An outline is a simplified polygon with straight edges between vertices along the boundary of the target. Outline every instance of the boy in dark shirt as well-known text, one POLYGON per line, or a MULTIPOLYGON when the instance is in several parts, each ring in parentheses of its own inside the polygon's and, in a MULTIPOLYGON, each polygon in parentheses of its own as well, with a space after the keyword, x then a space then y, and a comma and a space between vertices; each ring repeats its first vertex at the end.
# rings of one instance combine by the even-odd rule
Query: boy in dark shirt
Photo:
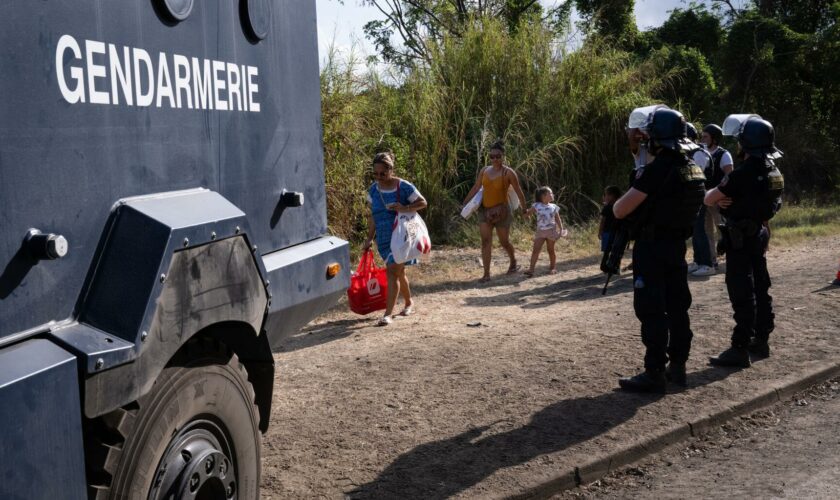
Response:
POLYGON ((601 212, 601 218, 598 230, 598 237, 601 242, 601 249, 602 253, 608 251, 616 230, 616 219, 613 213, 613 205, 623 194, 619 187, 612 185, 606 187, 603 194, 602 201, 603 206, 601 212))

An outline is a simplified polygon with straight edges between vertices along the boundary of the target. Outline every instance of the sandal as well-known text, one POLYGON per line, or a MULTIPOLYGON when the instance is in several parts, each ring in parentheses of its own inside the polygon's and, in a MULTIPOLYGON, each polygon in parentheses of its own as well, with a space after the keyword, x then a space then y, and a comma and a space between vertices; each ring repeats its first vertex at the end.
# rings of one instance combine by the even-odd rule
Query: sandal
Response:
POLYGON ((383 316, 376 324, 377 327, 382 327, 390 325, 393 321, 391 317, 389 316, 383 316))
POLYGON ((524 271, 523 270, 523 274, 529 278, 534 276, 534 271, 528 270, 524 271))
POLYGON ((522 266, 515 263, 514 262, 509 268, 507 272, 508 275, 514 274, 517 272, 521 270, 522 266))
POLYGON ((407 306, 398 314, 401 316, 406 317, 411 315, 414 314, 414 310, 413 306, 407 306))
POLYGON ((488 276, 484 276, 477 281, 480 283, 486 283, 490 281, 492 277, 488 276))

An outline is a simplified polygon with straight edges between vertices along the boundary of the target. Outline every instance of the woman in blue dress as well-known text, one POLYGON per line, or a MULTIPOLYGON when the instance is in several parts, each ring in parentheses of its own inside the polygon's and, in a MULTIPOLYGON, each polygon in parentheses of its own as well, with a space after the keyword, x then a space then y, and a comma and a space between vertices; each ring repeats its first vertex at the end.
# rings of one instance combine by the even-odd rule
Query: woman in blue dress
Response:
POLYGON ((398 212, 415 212, 426 207, 427 202, 413 184, 394 176, 394 155, 389 152, 377 153, 372 161, 375 180, 367 192, 367 199, 371 209, 368 224, 368 237, 362 249, 368 250, 375 241, 380 255, 386 264, 388 284, 385 315, 378 321, 377 326, 386 326, 391 324, 394 309, 398 295, 402 295, 404 302, 404 308, 399 315, 408 316, 414 312, 409 283, 405 273, 405 266, 416 264, 415 260, 403 263, 396 263, 391 252, 391 239, 394 221, 398 212))

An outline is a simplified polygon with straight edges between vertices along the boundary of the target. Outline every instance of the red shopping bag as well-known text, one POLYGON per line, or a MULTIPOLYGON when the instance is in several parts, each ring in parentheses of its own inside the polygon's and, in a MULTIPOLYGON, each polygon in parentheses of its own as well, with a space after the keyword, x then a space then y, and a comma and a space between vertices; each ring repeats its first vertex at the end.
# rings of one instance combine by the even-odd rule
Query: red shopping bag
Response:
POLYGON ((368 250, 363 253, 356 271, 351 277, 350 286, 347 291, 350 309, 357 314, 364 315, 386 308, 387 286, 386 268, 378 268, 375 263, 372 250, 368 250))

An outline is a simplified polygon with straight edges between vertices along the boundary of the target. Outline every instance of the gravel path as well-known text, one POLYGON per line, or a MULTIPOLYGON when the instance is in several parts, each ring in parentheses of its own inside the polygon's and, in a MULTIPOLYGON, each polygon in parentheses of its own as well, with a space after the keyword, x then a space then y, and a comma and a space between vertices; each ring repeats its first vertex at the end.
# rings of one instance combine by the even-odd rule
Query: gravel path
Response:
POLYGON ((745 399, 774 383, 796 376, 840 355, 840 289, 827 286, 835 270, 840 235, 811 242, 808 246, 771 250, 770 267, 777 310, 777 330, 772 337, 773 357, 740 372, 708 367, 705 359, 726 347, 733 322, 722 275, 690 283, 694 299, 691 315, 695 338, 689 369, 689 389, 662 397, 616 393, 616 377, 638 371, 643 352, 633 311, 630 279, 620 279, 605 298, 600 295, 603 278, 592 259, 564 263, 559 274, 534 278, 502 277, 486 286, 463 280, 466 275, 478 277, 477 251, 445 251, 430 264, 410 270, 416 280, 417 314, 385 328, 373 328, 373 320, 342 312, 331 313, 286 342, 278 356, 271 427, 263 441, 263 498, 486 498, 515 493, 535 482, 675 424, 745 399))

